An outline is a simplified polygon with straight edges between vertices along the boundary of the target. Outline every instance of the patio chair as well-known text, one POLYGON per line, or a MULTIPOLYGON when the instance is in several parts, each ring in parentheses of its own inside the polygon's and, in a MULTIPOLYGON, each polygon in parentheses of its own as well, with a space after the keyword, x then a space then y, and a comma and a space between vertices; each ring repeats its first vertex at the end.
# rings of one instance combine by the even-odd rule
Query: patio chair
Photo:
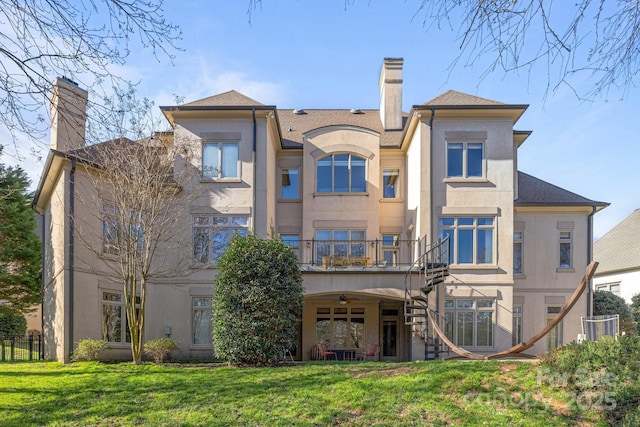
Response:
POLYGON ((369 344, 365 350, 360 354, 362 361, 366 361, 367 357, 371 357, 371 360, 376 360, 379 349, 379 345, 374 343, 375 344, 369 344))
POLYGON ((586 316, 581 317, 582 323, 582 331, 583 339, 595 341, 596 340, 603 336, 619 336, 619 314, 613 315, 586 316))
POLYGON ((318 359, 327 360, 327 359, 332 357, 336 360, 338 360, 336 352, 330 351, 324 343, 318 343, 317 345, 318 359))

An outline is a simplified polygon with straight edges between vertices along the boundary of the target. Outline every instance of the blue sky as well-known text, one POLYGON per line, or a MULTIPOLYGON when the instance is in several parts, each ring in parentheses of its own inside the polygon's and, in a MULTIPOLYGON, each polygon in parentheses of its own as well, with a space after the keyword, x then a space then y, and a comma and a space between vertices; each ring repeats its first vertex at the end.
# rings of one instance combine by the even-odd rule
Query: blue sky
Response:
MULTIPOLYGON (((379 103, 378 80, 383 57, 404 57, 403 107, 405 111, 451 89, 507 103, 531 105, 517 125, 517 129, 534 131, 519 151, 519 169, 525 172, 586 197, 612 204, 595 216, 595 236, 599 237, 640 206, 640 148, 635 139, 640 133, 638 89, 631 89, 621 101, 621 93, 614 93, 582 103, 566 86, 546 93, 547 70, 543 62, 529 72, 507 74, 499 70, 482 77, 489 62, 485 57, 470 63, 460 62, 452 71, 448 68, 459 52, 457 29, 424 26, 415 0, 398 1, 350 0, 347 6, 343 0, 263 0, 263 6, 253 12, 251 25, 247 14, 248 0, 183 0, 166 1, 166 17, 182 27, 183 39, 179 44, 184 50, 175 53, 173 64, 165 58, 155 59, 151 52, 136 49, 124 66, 118 66, 115 71, 139 83, 138 93, 153 100, 156 106, 175 104, 175 95, 183 97, 186 102, 234 89, 263 103, 285 108, 377 108, 379 103)), ((36 183, 45 159, 48 140, 36 149, 44 153, 41 162, 27 156, 21 163, 36 183)), ((574 81, 577 88, 586 88, 589 82, 574 81)), ((13 163, 14 159, 4 156, 2 162, 13 163)), ((24 151, 32 149, 25 142, 24 151)))

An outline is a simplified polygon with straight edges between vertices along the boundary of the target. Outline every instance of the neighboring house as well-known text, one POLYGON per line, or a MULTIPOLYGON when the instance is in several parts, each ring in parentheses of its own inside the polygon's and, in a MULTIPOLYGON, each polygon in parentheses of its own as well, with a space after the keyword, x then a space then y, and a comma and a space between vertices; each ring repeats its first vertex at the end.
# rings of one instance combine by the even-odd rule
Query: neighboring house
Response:
MULTIPOLYGON (((282 110, 231 91, 182 105, 160 107, 173 129, 174 144, 197 145, 192 165, 200 174, 186 190, 203 194, 190 205, 190 233, 193 273, 149 286, 145 338, 150 339, 168 334, 179 343, 179 358, 201 358, 211 356, 210 319, 219 242, 226 242, 231 233, 254 231, 259 237, 280 236, 298 255, 303 275, 304 305, 295 357, 303 361, 313 357, 315 344, 325 341, 331 349, 360 351, 370 344, 379 344, 381 360, 425 360, 434 341, 433 331, 405 314, 405 286, 412 261, 425 252, 425 243, 450 237, 450 266, 446 280, 429 295, 431 305, 447 322, 442 325, 452 342, 483 355, 504 350, 538 332, 563 307, 582 278, 591 256, 592 215, 606 206, 517 171, 517 150, 531 133, 513 128, 528 106, 505 104, 452 90, 402 113, 402 58, 386 58, 380 75, 380 109, 282 110)), ((110 357, 127 357, 124 311, 119 311, 122 290, 95 271, 107 260, 90 254, 77 245, 72 255, 67 244, 75 236, 66 215, 71 200, 81 197, 71 191, 91 191, 80 168, 75 169, 74 149, 84 147, 84 107, 88 94, 67 81, 57 80, 51 150, 36 194, 35 209, 46 217, 45 258, 44 334, 46 358, 68 360, 74 342, 83 338, 103 338, 103 328, 122 332, 109 335, 110 357), (76 122, 68 128, 61 123, 63 113, 76 122)), ((530 350, 533 354, 575 339, 580 330, 579 318, 589 312, 589 297, 586 293, 558 327, 530 350)), ((76 215, 89 215, 82 206, 75 205, 76 215)))
POLYGON ((640 209, 637 209, 594 243, 594 259, 600 263, 593 280, 594 290, 603 290, 610 291, 625 299, 627 303, 631 303, 631 296, 640 293, 640 209))

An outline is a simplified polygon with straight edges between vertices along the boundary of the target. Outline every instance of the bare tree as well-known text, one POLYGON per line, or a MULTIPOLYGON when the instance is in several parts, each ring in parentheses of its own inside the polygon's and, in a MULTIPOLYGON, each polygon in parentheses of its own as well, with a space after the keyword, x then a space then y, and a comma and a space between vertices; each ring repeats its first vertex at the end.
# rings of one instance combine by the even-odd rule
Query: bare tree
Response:
POLYGON ((489 57, 489 65, 484 72, 484 76, 498 69, 505 72, 532 71, 536 65, 542 62, 547 68, 547 90, 555 90, 561 85, 567 85, 580 97, 606 96, 611 89, 626 94, 629 88, 635 85, 640 66, 638 55, 640 48, 640 9, 636 0, 584 0, 569 2, 546 0, 488 0, 421 0, 416 16, 423 16, 423 26, 446 25, 458 32, 460 53, 453 64, 474 63, 482 57, 489 57), (588 90, 578 87, 582 80, 590 80, 588 90))
MULTIPOLYGON (((154 132, 151 137, 133 140, 123 136, 113 140, 88 146, 71 152, 83 172, 77 179, 77 196, 84 209, 77 212, 73 220, 78 238, 91 256, 86 259, 85 266, 115 282, 122 284, 124 303, 133 359, 136 364, 141 362, 143 348, 145 317, 148 285, 155 281, 178 277, 189 272, 191 253, 190 218, 188 208, 196 194, 186 190, 195 175, 195 170, 191 167, 189 149, 175 146, 172 132, 154 132), (102 258, 105 263, 95 263, 102 258)), ((152 115, 148 113, 149 101, 137 102, 130 93, 117 103, 111 124, 121 128, 121 135, 125 135, 125 128, 136 134, 148 128, 152 115)), ((118 322, 118 328, 124 328, 126 318, 116 315, 113 320, 118 322)), ((103 334, 108 336, 111 332, 103 319, 103 334)))
MULTIPOLYGON (((565 84, 580 98, 592 98, 596 96, 607 96, 610 92, 624 96, 637 84, 640 67, 640 9, 637 0, 580 0, 574 1, 542 0, 407 0, 408 7, 415 7, 414 19, 420 21, 427 31, 447 29, 458 35, 458 53, 452 61, 449 68, 483 64, 482 78, 497 71, 508 73, 526 72, 532 75, 546 72, 547 80, 545 95, 565 84)), ((248 14, 250 22, 253 14, 261 8, 263 0, 248 0, 248 14)), ((344 0, 344 8, 353 7, 357 0, 344 0)))
POLYGON ((132 45, 139 45, 152 50, 156 57, 165 56, 171 58, 181 33, 178 27, 166 21, 163 15, 163 0, 0 0, 0 123, 13 135, 14 149, 18 136, 27 135, 36 140, 45 135, 49 124, 42 114, 43 99, 50 99, 52 77, 64 76, 80 82, 84 87, 100 87, 103 82, 110 88, 121 83, 121 79, 111 71, 110 65, 125 63, 132 45))

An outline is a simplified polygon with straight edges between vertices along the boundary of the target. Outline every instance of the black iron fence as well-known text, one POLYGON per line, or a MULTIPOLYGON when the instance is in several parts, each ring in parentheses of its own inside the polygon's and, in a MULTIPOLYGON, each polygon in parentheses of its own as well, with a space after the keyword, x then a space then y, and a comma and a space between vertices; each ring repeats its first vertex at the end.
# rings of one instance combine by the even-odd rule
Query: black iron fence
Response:
POLYGON ((391 236, 391 238, 372 240, 304 240, 290 244, 294 249, 302 265, 309 265, 323 267, 408 267, 414 262, 416 254, 423 253, 424 240, 400 240, 391 236))
POLYGON ((20 337, 0 338, 0 362, 7 362, 41 360, 43 359, 43 350, 42 335, 27 335, 29 336, 20 337))

